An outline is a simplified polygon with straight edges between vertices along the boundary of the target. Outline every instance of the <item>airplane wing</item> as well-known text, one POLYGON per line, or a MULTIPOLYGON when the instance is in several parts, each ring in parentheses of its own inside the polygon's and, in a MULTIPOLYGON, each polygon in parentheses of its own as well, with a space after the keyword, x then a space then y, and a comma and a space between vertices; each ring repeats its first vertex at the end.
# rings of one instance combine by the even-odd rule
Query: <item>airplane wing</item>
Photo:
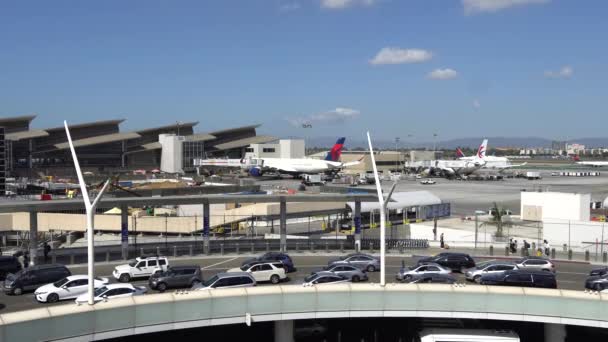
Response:
POLYGON ((364 155, 363 157, 356 161, 350 162, 342 163, 342 167, 348 167, 357 165, 361 163, 361 162, 365 157, 364 155))

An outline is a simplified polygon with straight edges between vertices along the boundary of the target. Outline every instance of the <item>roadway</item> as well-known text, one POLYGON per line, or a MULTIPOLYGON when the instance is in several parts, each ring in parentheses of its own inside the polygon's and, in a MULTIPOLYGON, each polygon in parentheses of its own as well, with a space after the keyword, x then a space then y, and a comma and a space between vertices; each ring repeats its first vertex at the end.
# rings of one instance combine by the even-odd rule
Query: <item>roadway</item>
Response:
MULTIPOLYGON (((230 268, 239 267, 244 260, 253 256, 249 255, 232 255, 234 256, 187 258, 169 258, 170 265, 199 265, 203 273, 203 278, 207 279, 230 268)), ((583 290, 584 282, 592 268, 591 264, 582 262, 556 261, 558 287, 562 289, 575 290, 583 290)), ((338 257, 338 254, 329 255, 320 253, 311 255, 304 255, 290 254, 298 271, 288 274, 289 279, 282 284, 301 284, 304 278, 312 272, 320 269, 327 265, 328 260, 338 257)), ((27 293, 21 296, 12 296, 0 293, 0 313, 32 309, 53 305, 72 304, 72 300, 52 304, 38 303, 35 299, 33 293, 27 293)), ((406 266, 414 265, 421 256, 387 256, 386 283, 396 282, 395 276, 404 261, 406 266)), ((117 282, 111 275, 113 268, 120 263, 100 263, 96 265, 96 275, 109 278, 111 282, 117 282)), ((86 274, 86 265, 68 266, 73 274, 86 274)), ((371 283, 379 283, 380 271, 369 274, 371 283)), ((479 286, 471 282, 466 282, 462 274, 454 273, 459 282, 472 286, 479 286)), ((130 281, 137 286, 147 286, 147 279, 130 281)), ((490 258, 476 257, 476 262, 491 260, 490 258)), ((274 286, 271 284, 259 284, 259 286, 274 286)), ((149 289, 149 293, 156 292, 149 289)))

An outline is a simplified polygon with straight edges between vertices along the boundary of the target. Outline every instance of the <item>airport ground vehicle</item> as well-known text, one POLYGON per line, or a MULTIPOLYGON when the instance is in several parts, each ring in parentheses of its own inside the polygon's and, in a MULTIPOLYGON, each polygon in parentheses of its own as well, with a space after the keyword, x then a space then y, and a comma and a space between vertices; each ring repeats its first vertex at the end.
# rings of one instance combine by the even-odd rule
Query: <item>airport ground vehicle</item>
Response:
POLYGON ((161 271, 166 271, 169 264, 167 257, 157 256, 143 256, 130 261, 128 264, 120 265, 116 266, 113 272, 113 277, 121 282, 128 282, 133 278, 149 277, 156 272, 161 271))
POLYGON ((148 281, 149 288, 162 292, 169 288, 178 288, 191 287, 198 283, 202 282, 202 275, 200 267, 196 265, 191 265, 189 266, 180 266, 168 267, 166 271, 161 272, 157 272, 151 275, 148 281))
POLYGON ((257 282, 270 282, 274 284, 278 284, 281 280, 285 280, 287 278, 284 266, 281 262, 255 262, 255 263, 244 265, 239 268, 230 269, 226 271, 227 273, 242 272, 246 272, 250 273, 257 282))
POLYGON ((413 342, 443 342, 447 341, 454 342, 519 342, 520 338, 515 332, 506 330, 467 329, 434 328, 430 328, 421 330, 413 340, 413 342))
POLYGON ((456 283, 456 278, 449 274, 420 274, 418 275, 414 275, 409 279, 408 283, 435 283, 452 284, 456 283))
MULTIPOLYGON (((60 300, 73 299, 87 292, 88 288, 88 275, 72 275, 74 276, 69 276, 52 283, 44 285, 36 289, 34 293, 35 297, 38 302, 44 302, 53 303, 60 300)), ((94 288, 98 288, 108 284, 110 279, 104 278, 96 277, 94 280, 94 288)))
POLYGON ((435 180, 427 179, 420 182, 420 183, 424 185, 429 185, 436 184, 435 180))
POLYGON ((487 274, 482 276, 480 280, 480 284, 485 285, 521 286, 524 287, 549 288, 557 289, 557 282, 554 274, 555 273, 537 270, 526 270, 518 269, 516 270, 506 271, 502 273, 487 274))
POLYGON ((311 286, 321 284, 329 284, 346 283, 351 281, 347 277, 333 273, 334 272, 321 271, 323 272, 319 272, 313 273, 305 278, 304 281, 303 286, 311 286))
POLYGON ((4 283, 4 291, 8 294, 20 295, 26 291, 31 291, 43 285, 57 281, 71 275, 71 272, 64 265, 56 264, 48 264, 46 265, 37 265, 26 268, 14 274, 8 274, 4 283))
POLYGON ((245 260, 242 264, 242 266, 256 262, 265 262, 280 261, 285 265, 285 269, 287 273, 291 273, 297 271, 291 258, 287 253, 275 252, 268 252, 258 257, 245 260))
POLYGON ((22 268, 16 257, 12 256, 0 256, 0 280, 4 280, 5 279, 7 274, 11 273, 15 273, 19 271, 22 268))
POLYGON ((326 182, 322 180, 322 178, 320 174, 303 174, 302 177, 304 184, 309 185, 324 185, 325 183, 326 182))
POLYGON ((525 257, 514 262, 519 269, 539 269, 545 271, 555 272, 555 265, 549 260, 542 257, 528 256, 530 257, 525 257))
POLYGON ((434 263, 427 263, 408 268, 409 267, 402 267, 396 275, 396 279, 400 281, 409 280, 416 276, 424 274, 450 274, 451 270, 438 264, 434 263))
POLYGON ((475 268, 468 269, 464 272, 466 280, 473 281, 479 283, 482 275, 488 274, 499 273, 509 270, 517 269, 517 266, 515 264, 506 262, 490 262, 477 265, 475 268))
POLYGON ((343 276, 351 280, 352 282, 367 281, 368 279, 367 273, 357 267, 352 265, 343 265, 337 264, 325 268, 324 271, 331 272, 335 274, 343 276))
POLYGON ((360 269, 365 270, 368 272, 374 272, 380 269, 380 260, 373 256, 361 253, 353 253, 328 262, 328 266, 341 265, 345 264, 354 266, 360 269))
POLYGON ((222 273, 219 273, 207 280, 197 284, 192 287, 193 290, 201 290, 217 288, 230 288, 247 287, 256 286, 256 280, 250 273, 246 272, 226 272, 222 273))
POLYGON ((608 275, 598 275, 594 276, 591 276, 585 280, 585 288, 588 289, 597 291, 601 291, 607 289, 608 289, 608 275))
MULTIPOLYGON (((131 284, 109 284, 95 289, 94 296, 94 302, 109 300, 110 299, 127 297, 141 295, 145 294, 148 290, 144 287, 134 286, 131 284)), ((75 302, 78 304, 87 303, 88 301, 88 294, 84 293, 76 298, 75 302)))
POLYGON ((444 252, 432 257, 423 258, 418 261, 418 265, 421 265, 425 263, 436 263, 449 269, 463 273, 465 269, 468 269, 476 266, 474 259, 470 255, 462 253, 444 252))

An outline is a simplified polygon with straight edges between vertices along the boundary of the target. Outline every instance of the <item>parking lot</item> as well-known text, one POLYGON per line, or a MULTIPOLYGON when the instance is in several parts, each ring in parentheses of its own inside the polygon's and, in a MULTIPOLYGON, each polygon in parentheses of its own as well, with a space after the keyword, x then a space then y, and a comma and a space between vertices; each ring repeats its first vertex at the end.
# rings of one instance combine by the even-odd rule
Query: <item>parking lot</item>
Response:
MULTIPOLYGON (((235 255, 233 256, 197 258, 181 258, 175 259, 169 258, 170 265, 199 265, 202 270, 203 278, 208 279, 217 273, 223 272, 230 268, 239 267, 244 260, 253 257, 249 255, 235 255)), ((558 262, 556 264, 558 288, 570 290, 583 290, 584 282, 592 268, 590 264, 582 262, 558 262)), ((329 255, 316 254, 312 255, 304 255, 290 254, 298 271, 288 274, 289 279, 282 284, 288 284, 299 285, 303 283, 304 278, 312 272, 320 270, 327 265, 329 260, 337 258, 339 254, 329 255)), ((0 312, 8 312, 38 308, 50 305, 70 304, 75 305, 72 300, 51 304, 37 303, 32 292, 19 296, 13 296, 2 293, 0 297, 0 312)), ((396 282, 395 277, 403 262, 406 266, 414 266, 420 257, 412 256, 387 256, 386 277, 386 283, 396 282)), ((112 276, 112 271, 118 263, 104 263, 96 265, 96 275, 110 278, 112 284, 117 282, 112 276)), ((69 266, 72 274, 86 274, 86 265, 69 266)), ((469 286, 479 286, 470 282, 466 282, 463 275, 458 273, 452 273, 460 283, 465 283, 469 286)), ((369 273, 369 282, 379 283, 380 272, 369 273)), ((147 278, 130 281, 134 286, 147 286, 147 278)), ((476 258, 477 262, 487 261, 492 259, 484 258, 476 258)), ((257 286, 274 286, 271 284, 261 283, 257 286)), ((156 291, 149 291, 147 293, 155 293, 156 291)))

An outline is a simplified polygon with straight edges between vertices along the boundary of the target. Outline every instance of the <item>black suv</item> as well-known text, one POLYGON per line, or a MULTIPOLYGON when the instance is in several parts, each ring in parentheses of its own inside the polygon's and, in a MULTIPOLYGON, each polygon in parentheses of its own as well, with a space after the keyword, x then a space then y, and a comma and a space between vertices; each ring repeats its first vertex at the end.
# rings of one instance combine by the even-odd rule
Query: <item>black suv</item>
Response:
POLYGON ((527 287, 548 288, 557 289, 557 283, 555 274, 549 272, 537 270, 524 270, 518 269, 502 272, 504 273, 498 273, 486 274, 481 277, 480 282, 481 285, 492 285, 515 286, 527 287))
POLYGON ((608 267, 604 266, 604 267, 592 269, 590 272, 589 276, 603 276, 607 274, 608 274, 608 267))
POLYGON ((38 265, 23 269, 15 274, 8 274, 4 283, 4 291, 8 294, 20 295, 25 291, 30 291, 34 290, 42 285, 52 283, 71 275, 71 272, 64 265, 56 264, 51 264, 47 265, 38 265))
POLYGON ((286 273, 291 273, 297 271, 292 260, 288 254, 279 252, 268 252, 258 257, 245 260, 242 264, 242 266, 249 265, 253 263, 262 262, 274 262, 279 261, 284 264, 286 273))
POLYGON ((463 272, 463 270, 474 267, 476 266, 474 259, 470 255, 462 253, 443 252, 439 254, 432 257, 429 257, 418 260, 418 266, 427 263, 436 263, 440 265, 450 269, 453 271, 463 272))
POLYGON ((202 276, 200 266, 192 265, 194 266, 177 266, 169 267, 167 271, 154 273, 149 279, 148 283, 150 288, 163 292, 168 288, 182 288, 194 286, 202 281, 202 276))
POLYGON ((0 256, 0 280, 4 280, 5 279, 7 274, 11 273, 15 273, 19 271, 22 268, 16 257, 12 256, 0 256))

